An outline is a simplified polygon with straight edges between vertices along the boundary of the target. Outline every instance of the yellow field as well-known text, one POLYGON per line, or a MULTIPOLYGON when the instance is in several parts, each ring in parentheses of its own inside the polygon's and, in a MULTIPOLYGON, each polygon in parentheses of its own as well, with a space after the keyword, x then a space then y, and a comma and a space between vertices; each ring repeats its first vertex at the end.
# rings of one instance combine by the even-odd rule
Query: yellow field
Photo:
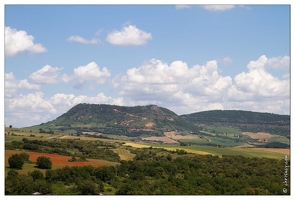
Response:
POLYGON ((286 155, 290 155, 290 149, 286 149, 274 148, 253 148, 251 149, 257 150, 270 152, 279 153, 286 155))
POLYGON ((150 145, 141 144, 132 142, 125 142, 125 144, 123 145, 127 146, 131 146, 137 148, 146 148, 152 146, 150 145))
POLYGON ((133 160, 133 159, 135 156, 135 154, 130 153, 130 151, 125 149, 119 148, 121 149, 113 149, 113 151, 119 155, 121 160, 133 160))

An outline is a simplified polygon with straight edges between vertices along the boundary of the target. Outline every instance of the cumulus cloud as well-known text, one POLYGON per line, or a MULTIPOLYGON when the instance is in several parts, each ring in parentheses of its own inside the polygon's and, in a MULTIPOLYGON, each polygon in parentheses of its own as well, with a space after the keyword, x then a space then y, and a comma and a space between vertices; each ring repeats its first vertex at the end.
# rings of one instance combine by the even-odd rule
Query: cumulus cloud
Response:
POLYGON ((107 79, 111 76, 111 74, 108 70, 108 69, 104 67, 101 70, 100 68, 95 62, 91 62, 85 66, 80 66, 76 68, 74 68, 74 74, 70 75, 65 74, 62 76, 62 80, 65 82, 73 81, 76 83, 76 87, 80 87, 87 81, 94 81, 99 84, 101 84, 105 83, 107 79))
POLYGON ((49 99, 49 103, 50 101, 52 105, 62 106, 67 108, 71 107, 80 103, 93 103, 100 104, 98 103, 106 104, 123 105, 123 98, 116 98, 108 97, 102 93, 99 93, 97 96, 91 97, 83 95, 76 96, 73 94, 69 94, 69 95, 61 93, 57 93, 49 99))
POLYGON ((131 99, 132 105, 154 103, 171 109, 178 114, 190 113, 200 111, 214 109, 240 109, 258 111, 270 112, 274 112, 284 114, 288 114, 288 110, 289 106, 288 101, 290 97, 290 80, 282 80, 272 75, 266 71, 266 67, 271 59, 269 59, 265 56, 261 56, 258 60, 249 62, 247 66, 248 71, 236 75, 233 80, 230 76, 222 76, 217 72, 219 71, 217 61, 213 60, 203 65, 195 65, 189 68, 186 63, 182 61, 173 61, 170 65, 161 61, 156 59, 152 59, 141 66, 137 68, 133 68, 126 71, 126 74, 118 76, 113 79, 113 86, 120 90, 120 96, 131 99), (244 102, 248 106, 245 108, 244 102))
POLYGON ((152 39, 152 34, 144 31, 137 28, 133 25, 130 25, 122 27, 121 31, 118 31, 116 30, 107 35, 107 36, 106 40, 110 43, 114 45, 124 45, 128 46, 135 45, 143 45, 147 43, 148 41, 152 39))
POLYGON ((41 44, 37 43, 36 45, 34 42, 34 38, 32 35, 28 35, 26 31, 22 30, 19 31, 10 27, 5 27, 5 55, 8 56, 14 56, 25 51, 28 51, 32 53, 42 53, 47 51, 45 47, 41 44))
POLYGON ((85 44, 98 44, 100 42, 98 38, 93 38, 90 40, 88 40, 82 37, 78 36, 71 36, 66 40, 72 42, 77 42, 85 44))
POLYGON ((232 5, 227 5, 224 4, 220 5, 207 5, 201 6, 205 9, 211 11, 224 11, 232 9, 236 6, 232 5))
POLYGON ((196 65, 191 68, 189 68, 185 62, 179 61, 174 61, 169 65, 160 61, 160 60, 153 59, 148 62, 144 63, 141 67, 129 69, 125 76, 116 77, 113 81, 114 86, 121 90, 120 94, 125 97, 131 98, 132 100, 141 102, 149 100, 150 101, 156 101, 168 107, 169 105, 174 106, 173 111, 178 109, 175 107, 186 105, 186 111, 193 108, 196 109, 196 105, 200 105, 199 109, 206 104, 208 105, 216 105, 216 101, 225 92, 227 88, 231 86, 231 77, 223 77, 218 74, 217 61, 210 61, 202 66, 196 65), (205 97, 208 101, 203 101, 205 97))
POLYGON ((5 90, 5 96, 7 97, 11 97, 15 95, 17 91, 17 90, 22 89, 34 90, 38 90, 40 89, 40 85, 33 83, 28 83, 30 82, 26 79, 19 80, 15 78, 15 77, 12 72, 8 73, 5 73, 5 84, 4 82, 5 90))
POLYGON ((5 124, 11 124, 17 127, 25 127, 35 125, 49 121, 54 119, 67 111, 74 106, 80 103, 110 104, 120 105, 124 105, 123 98, 115 98, 109 97, 102 93, 100 93, 95 96, 88 96, 80 95, 76 96, 72 94, 67 94, 59 93, 49 98, 45 98, 43 92, 36 92, 31 94, 23 95, 19 95, 11 99, 6 99, 5 104, 5 124))
POLYGON ((281 80, 278 78, 273 76, 265 70, 269 60, 264 54, 256 61, 251 61, 246 68, 250 69, 248 73, 243 72, 239 74, 234 78, 237 89, 244 92, 248 93, 252 93, 254 95, 258 97, 278 97, 276 96, 285 97, 289 97, 290 93, 289 94, 289 89, 290 85, 289 80, 281 80))
POLYGON ((31 74, 30 77, 31 80, 38 84, 44 84, 57 83, 58 81, 57 79, 59 75, 61 68, 54 67, 56 68, 49 66, 51 65, 45 65, 44 67, 37 71, 31 74))
POLYGON ((49 102, 43 99, 43 95, 45 95, 41 92, 37 92, 33 93, 25 95, 20 94, 19 96, 15 97, 12 99, 7 99, 7 105, 6 107, 8 111, 25 112, 32 113, 30 112, 39 113, 43 112, 50 113, 56 113, 57 111, 49 102))
POLYGON ((282 69, 289 70, 290 68, 290 57, 288 56, 278 56, 280 57, 275 57, 269 58, 267 63, 267 67, 272 68, 278 69, 282 69))

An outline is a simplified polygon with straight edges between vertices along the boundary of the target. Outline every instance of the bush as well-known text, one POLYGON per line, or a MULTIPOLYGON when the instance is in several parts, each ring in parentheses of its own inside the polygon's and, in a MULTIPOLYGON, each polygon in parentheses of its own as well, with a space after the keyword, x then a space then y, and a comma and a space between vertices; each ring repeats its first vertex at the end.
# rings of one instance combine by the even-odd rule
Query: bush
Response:
POLYGON ((51 169, 52 165, 52 163, 49 157, 41 156, 40 155, 37 159, 37 162, 36 163, 38 168, 45 169, 51 169))
POLYGON ((33 170, 35 171, 29 172, 29 176, 31 176, 34 180, 34 181, 38 179, 44 179, 44 175, 41 171, 37 170, 33 170))
POLYGON ((19 154, 23 159, 25 161, 29 161, 29 154, 28 154, 25 152, 19 154))
POLYGON ((21 156, 18 154, 13 154, 10 158, 9 156, 8 162, 10 166, 10 168, 18 169, 22 169, 23 163, 24 165, 24 161, 22 157, 23 156, 21 156))

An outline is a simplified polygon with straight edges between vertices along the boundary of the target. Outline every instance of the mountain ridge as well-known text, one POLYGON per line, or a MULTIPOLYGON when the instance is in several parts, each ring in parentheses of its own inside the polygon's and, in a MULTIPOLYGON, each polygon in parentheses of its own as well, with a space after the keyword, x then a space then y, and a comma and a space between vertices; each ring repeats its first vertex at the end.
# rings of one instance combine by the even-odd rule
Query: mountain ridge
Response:
POLYGON ((277 134, 279 130, 281 132, 279 135, 287 136, 290 131, 290 115, 283 115, 268 113, 263 113, 250 111, 234 110, 215 110, 198 112, 182 115, 178 115, 169 109, 155 105, 137 106, 123 106, 104 104, 91 104, 81 103, 83 104, 78 104, 54 120, 31 127, 38 128, 64 131, 67 130, 75 130, 78 132, 87 131, 91 131, 103 133, 131 136, 136 136, 144 134, 154 136, 162 136, 164 131, 176 131, 196 133, 204 126, 214 126, 219 125, 228 127, 233 126, 245 131, 250 130, 257 131, 266 131, 277 134))

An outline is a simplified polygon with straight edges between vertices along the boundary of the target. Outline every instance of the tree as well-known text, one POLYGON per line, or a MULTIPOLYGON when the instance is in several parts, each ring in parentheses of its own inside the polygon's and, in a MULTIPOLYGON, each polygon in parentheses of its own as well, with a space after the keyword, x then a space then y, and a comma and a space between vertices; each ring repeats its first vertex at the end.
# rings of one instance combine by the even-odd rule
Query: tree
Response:
POLYGON ((12 125, 10 125, 9 128, 12 128, 12 125))
POLYGON ((18 169, 22 169, 23 163, 24 165, 24 161, 22 157, 23 156, 21 156, 18 154, 13 154, 10 158, 9 156, 8 162, 10 166, 10 168, 18 169))
POLYGON ((29 176, 31 176, 34 180, 34 181, 38 179, 44 179, 44 175, 41 171, 37 170, 33 170, 35 171, 29 172, 29 176))
POLYGON ((80 190, 81 194, 84 195, 90 195, 88 194, 92 195, 97 194, 101 191, 100 190, 93 181, 89 180, 86 180, 82 182, 78 185, 78 190, 80 190))
POLYGON ((49 157, 41 156, 40 155, 37 159, 36 163, 38 168, 45 169, 51 169, 52 165, 52 162, 49 157))
POLYGON ((29 157, 30 157, 28 153, 24 152, 19 154, 23 159, 25 161, 29 161, 29 157))

